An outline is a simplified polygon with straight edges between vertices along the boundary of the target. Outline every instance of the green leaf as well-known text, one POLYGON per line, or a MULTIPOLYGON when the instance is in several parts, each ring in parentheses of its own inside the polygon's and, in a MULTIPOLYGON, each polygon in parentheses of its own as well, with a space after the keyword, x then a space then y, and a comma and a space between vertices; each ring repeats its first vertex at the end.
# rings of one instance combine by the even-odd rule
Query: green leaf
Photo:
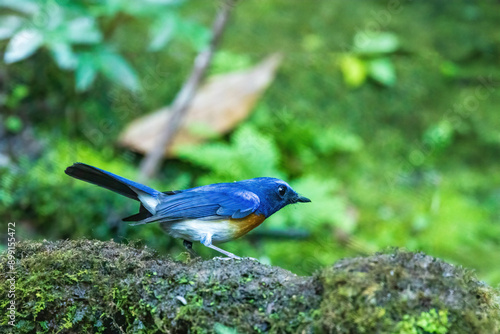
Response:
POLYGON ((184 20, 178 22, 178 29, 180 36, 189 41, 192 46, 198 51, 204 49, 208 44, 210 40, 211 35, 210 31, 201 25, 194 22, 184 20))
POLYGON ((363 31, 356 34, 354 40, 354 51, 358 53, 367 54, 391 53, 397 50, 399 46, 399 41, 397 36, 393 33, 388 32, 372 33, 368 33, 363 31))
POLYGON ((10 38, 17 30, 21 25, 22 24, 22 20, 20 17, 12 15, 7 15, 9 16, 0 16, 0 40, 10 38))
POLYGON ((10 132, 17 133, 21 131, 22 129, 23 123, 21 119, 19 117, 15 116, 8 116, 5 121, 5 125, 6 129, 10 131, 10 132))
POLYGON ((396 74, 394 66, 391 60, 387 58, 380 58, 369 61, 368 65, 370 77, 382 84, 388 86, 393 86, 396 82, 396 74))
POLYGON ((139 80, 135 71, 124 58, 120 55, 110 50, 107 50, 99 54, 100 71, 113 82, 126 88, 132 91, 137 91, 139 88, 139 80))
POLYGON ((75 19, 68 23, 67 28, 66 34, 66 38, 73 43, 88 44, 93 44, 98 43, 102 41, 102 35, 97 26, 94 18, 88 17, 80 17, 75 19))
POLYGON ((88 53, 84 53, 79 55, 78 60, 75 77, 76 85, 76 90, 80 92, 85 91, 89 88, 95 79, 97 72, 97 66, 92 55, 88 53))
POLYGON ((424 132, 423 136, 423 140, 426 145, 433 149, 440 149, 448 147, 452 143, 454 134, 454 129, 452 125, 449 121, 445 121, 445 120, 431 126, 424 132))
POLYGON ((49 48, 51 51, 54 59, 60 68, 65 70, 74 69, 79 61, 76 56, 73 52, 71 46, 66 43, 60 42, 58 43, 49 44, 49 48))
POLYGON ((444 61, 440 66, 440 70, 443 75, 447 77, 453 78, 457 77, 458 74, 460 70, 459 66, 450 61, 444 61))
POLYGON ((110 4, 112 5, 112 11, 109 11, 108 14, 117 15, 115 14, 119 12, 127 14, 133 17, 144 17, 161 16, 167 13, 171 12, 173 7, 178 7, 185 0, 148 0, 140 1, 118 0, 106 0, 106 7, 111 7, 110 4))
POLYGON ((214 330, 216 334, 238 334, 237 330, 233 328, 225 326, 220 323, 215 323, 214 326, 214 330))
POLYGON ((28 86, 20 84, 15 86, 12 92, 6 101, 5 104, 8 108, 14 109, 18 107, 21 101, 29 94, 29 90, 28 86))
POLYGON ((367 75, 365 63, 357 57, 350 55, 344 55, 340 61, 340 68, 344 78, 345 83, 349 86, 353 87, 357 87, 364 83, 367 75))
POLYGON ((173 15, 166 15, 163 16, 153 24, 150 30, 150 34, 152 38, 148 48, 149 51, 158 51, 164 47, 172 38, 174 34, 176 29, 176 25, 177 17, 173 15))
POLYGON ((6 49, 4 56, 4 61, 7 63, 13 63, 27 58, 36 52, 39 47, 43 44, 43 36, 38 30, 32 29, 25 29, 27 30, 22 30, 15 34, 9 42, 6 49))
POLYGON ((251 57, 245 54, 238 54, 223 50, 219 50, 214 56, 212 63, 210 67, 210 75, 232 72, 247 69, 252 65, 251 57))
POLYGON ((31 0, 1 0, 0 3, 0 7, 3 8, 7 8, 28 15, 34 14, 39 11, 40 7, 39 4, 42 2, 31 0))

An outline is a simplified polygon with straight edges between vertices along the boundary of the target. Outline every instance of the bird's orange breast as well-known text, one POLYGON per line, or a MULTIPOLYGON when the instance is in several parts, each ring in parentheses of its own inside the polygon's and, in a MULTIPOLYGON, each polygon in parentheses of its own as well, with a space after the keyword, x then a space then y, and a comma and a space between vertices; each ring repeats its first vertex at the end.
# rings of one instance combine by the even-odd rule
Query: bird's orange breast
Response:
POLYGON ((235 230, 234 234, 234 238, 238 238, 244 235, 253 229, 259 226, 266 218, 264 215, 261 215, 252 213, 248 216, 244 218, 238 219, 230 219, 230 223, 235 230))

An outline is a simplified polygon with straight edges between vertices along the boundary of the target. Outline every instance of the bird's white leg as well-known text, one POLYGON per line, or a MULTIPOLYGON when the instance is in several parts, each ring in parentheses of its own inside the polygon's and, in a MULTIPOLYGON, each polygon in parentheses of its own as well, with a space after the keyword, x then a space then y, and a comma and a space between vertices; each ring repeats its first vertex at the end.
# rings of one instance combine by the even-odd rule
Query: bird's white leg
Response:
POLYGON ((200 242, 205 246, 215 250, 229 257, 230 258, 237 259, 241 259, 241 258, 231 253, 224 250, 213 245, 212 244, 212 235, 208 233, 206 233, 201 237, 200 242))

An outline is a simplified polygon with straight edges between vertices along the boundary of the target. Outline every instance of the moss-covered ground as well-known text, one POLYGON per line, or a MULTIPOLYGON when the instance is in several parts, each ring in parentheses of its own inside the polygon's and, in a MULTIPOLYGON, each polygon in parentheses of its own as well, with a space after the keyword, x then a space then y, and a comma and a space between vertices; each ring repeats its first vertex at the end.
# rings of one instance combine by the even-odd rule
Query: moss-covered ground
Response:
MULTIPOLYGON (((182 262, 160 257, 151 250, 109 242, 89 240, 50 242, 21 242, 16 247, 15 302, 16 307, 15 328, 9 325, 8 311, 9 299, 5 297, 1 303, 1 332, 38 333, 238 333, 261 332, 284 333, 498 333, 500 324, 499 292, 477 280, 473 273, 424 254, 398 250, 366 257, 345 259, 308 277, 301 277, 283 269, 262 264, 253 260, 196 259, 182 262)), ((6 297, 12 282, 4 279, 0 287, 1 295, 6 297)), ((1 257, 3 274, 8 272, 6 252, 1 257)))

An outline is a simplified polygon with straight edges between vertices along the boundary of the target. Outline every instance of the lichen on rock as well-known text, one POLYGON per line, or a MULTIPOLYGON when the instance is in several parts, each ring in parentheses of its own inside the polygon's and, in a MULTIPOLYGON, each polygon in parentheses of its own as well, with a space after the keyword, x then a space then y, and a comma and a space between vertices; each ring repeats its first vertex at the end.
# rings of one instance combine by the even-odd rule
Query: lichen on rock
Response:
MULTIPOLYGON (((81 333, 86 332, 109 333, 213 333, 230 329, 237 333, 257 332, 354 333, 498 333, 500 324, 499 292, 476 279, 473 273, 424 254, 397 250, 390 253, 342 260, 310 277, 301 277, 281 268, 265 265, 249 259, 240 260, 198 259, 182 262, 160 257, 150 249, 92 240, 40 242, 23 241, 17 245, 16 284, 16 316, 15 333, 81 333)), ((8 301, 2 301, 1 332, 10 332, 6 309, 8 301)), ((4 281, 0 286, 2 295, 6 295, 8 283, 4 281)), ((6 269, 5 252, 2 257, 3 273, 6 269)))

